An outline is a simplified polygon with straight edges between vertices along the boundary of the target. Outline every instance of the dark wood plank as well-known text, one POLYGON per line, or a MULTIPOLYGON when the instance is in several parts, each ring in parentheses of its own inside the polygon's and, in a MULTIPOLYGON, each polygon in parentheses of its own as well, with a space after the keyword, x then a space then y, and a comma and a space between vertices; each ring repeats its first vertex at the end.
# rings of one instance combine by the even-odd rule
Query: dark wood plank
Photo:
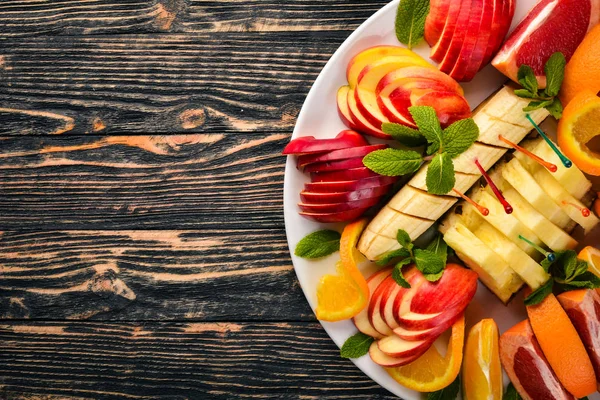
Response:
POLYGON ((0 322, 0 398, 5 399, 28 399, 49 396, 64 399, 82 398, 111 399, 165 398, 170 399, 230 399, 235 398, 268 399, 390 399, 396 398, 368 378, 348 360, 341 359, 337 348, 317 323, 189 323, 104 323, 0 322))
POLYGON ((205 134, 171 136, 52 137, 0 138, 0 230, 35 229, 236 229, 283 228, 282 194, 285 158, 279 154, 289 139, 289 134, 272 134, 248 133, 239 135, 205 134))
POLYGON ((194 132, 217 133, 262 131, 271 132, 291 131, 300 108, 313 82, 330 56, 346 37, 348 32, 334 32, 325 34, 280 32, 263 34, 234 32, 205 35, 120 35, 85 37, 39 37, 4 41, 0 48, 0 135, 45 134, 128 133, 161 133, 194 132))
POLYGON ((192 32, 240 32, 353 30, 373 13, 386 4, 386 0, 363 1, 359 0, 296 0, 292 2, 282 2, 275 0, 248 0, 242 4, 235 0, 94 0, 63 0, 41 1, 13 0, 0 3, 0 34, 4 37, 17 37, 41 35, 89 35, 123 33, 192 32))
POLYGON ((296 279, 283 230, 157 231, 82 231, 4 232, 0 236, 0 319, 40 319, 153 320, 191 320, 214 321, 242 320, 283 321, 315 320, 296 279))

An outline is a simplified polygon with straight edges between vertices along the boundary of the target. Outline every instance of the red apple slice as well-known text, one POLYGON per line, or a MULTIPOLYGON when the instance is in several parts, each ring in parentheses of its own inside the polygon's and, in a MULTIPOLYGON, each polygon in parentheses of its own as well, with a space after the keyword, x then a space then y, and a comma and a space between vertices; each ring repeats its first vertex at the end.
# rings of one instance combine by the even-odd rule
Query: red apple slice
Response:
POLYGON ((437 42, 432 48, 430 54, 430 58, 437 62, 441 62, 449 47, 457 24, 462 3, 469 0, 462 1, 454 0, 450 2, 450 4, 442 32, 441 33, 437 42))
POLYGON ((377 342, 373 342, 370 347, 369 354, 372 360, 377 364, 383 367, 397 367, 408 364, 412 362, 422 355, 422 354, 415 355, 402 358, 391 357, 382 352, 379 348, 377 342))
MULTIPOLYGON (((419 66, 412 66, 393 71, 385 75, 380 81, 377 86, 376 91, 377 94, 381 93, 387 86, 392 85, 396 82, 399 82, 403 83, 415 79, 428 80, 436 82, 444 87, 446 91, 454 91, 459 94, 464 94, 462 87, 453 79, 447 75, 435 69, 427 68, 419 66)), ((389 93, 394 89, 388 89, 389 93)))
POLYGON ((321 153, 331 151, 368 145, 368 142, 357 132, 350 130, 343 130, 335 138, 329 139, 317 139, 312 136, 299 137, 291 141, 285 148, 283 152, 284 155, 292 154, 297 155, 321 153))
POLYGON ((412 286, 414 286, 418 280, 422 279, 422 276, 414 266, 407 268, 405 268, 403 274, 405 279, 411 286, 411 288, 405 288, 397 284, 396 285, 388 296, 382 296, 380 304, 380 313, 385 323, 393 330, 400 326, 396 320, 393 310, 393 305, 397 302, 401 301, 402 297, 411 290, 412 286))
POLYGON ((453 92, 430 92, 421 96, 414 101, 412 105, 419 106, 429 106, 434 108, 442 127, 446 127, 457 121, 471 116, 471 110, 469 105, 464 97, 453 92))
POLYGON ((469 65, 476 45, 479 38, 480 29, 484 15, 484 3, 488 2, 493 4, 493 0, 472 0, 471 8, 467 23, 464 28, 465 34, 461 49, 455 62, 450 70, 449 75, 457 81, 463 81, 465 77, 467 69, 469 65))
POLYGON ((353 209, 366 208, 370 207, 378 203, 381 197, 374 197, 360 200, 341 203, 322 204, 304 203, 299 203, 298 205, 301 210, 305 212, 312 213, 335 213, 344 211, 348 211, 353 209))
POLYGON ((401 338, 396 335, 392 335, 378 341, 378 347, 382 352, 391 357, 409 357, 419 353, 421 354, 429 348, 432 344, 432 342, 427 340, 413 341, 408 341, 401 338))
POLYGON ((304 172, 322 172, 343 170, 347 169, 364 167, 364 164, 362 162, 363 157, 357 157, 353 158, 341 160, 317 163, 313 163, 308 165, 304 168, 304 172))
POLYGON ((459 57, 466 36, 469 19, 471 11, 477 0, 462 0, 459 14, 450 44, 447 49, 445 54, 438 67, 440 71, 447 73, 451 72, 459 57))
POLYGON ((350 90, 349 86, 343 86, 338 89, 336 98, 337 102, 338 112, 340 118, 345 125, 351 129, 360 130, 358 126, 354 122, 349 109, 347 99, 349 89, 350 90))
POLYGON ((425 25, 424 34, 425 39, 431 48, 433 47, 439 39, 444 29, 452 0, 432 0, 430 3, 430 12, 427 16, 425 25))
POLYGON ((347 97, 348 107, 349 111, 355 125, 356 125, 358 130, 368 135, 384 139, 393 139, 390 135, 384 133, 381 129, 376 127, 368 121, 359 109, 357 103, 354 89, 350 89, 348 92, 348 99, 347 97))
POLYGON ((359 157, 363 157, 373 151, 387 148, 389 146, 384 144, 377 145, 371 145, 331 151, 325 154, 307 155, 298 156, 297 165, 298 168, 303 168, 307 165, 313 163, 317 163, 341 160, 359 157))
MULTIPOLYGON (((484 0, 483 5, 482 16, 478 30, 476 42, 466 66, 463 81, 467 82, 472 80, 476 74, 484 65, 484 58, 491 38, 494 14, 496 7, 501 7, 501 2, 504 0, 484 0)), ((461 61, 466 59, 461 57, 461 61)))
POLYGON ((357 84, 359 75, 363 70, 364 68, 385 57, 392 56, 413 56, 414 54, 409 49, 398 46, 383 45, 379 46, 375 46, 362 51, 352 58, 347 67, 346 74, 350 88, 354 88, 357 84))
POLYGON ((329 182, 342 181, 363 179, 364 178, 380 176, 380 175, 372 171, 366 167, 361 167, 357 168, 354 168, 341 171, 315 172, 311 172, 311 182, 329 182))
POLYGON ((371 207, 364 207, 366 208, 361 208, 338 212, 328 213, 299 212, 299 214, 307 219, 323 223, 334 223, 351 221, 356 219, 361 216, 364 212, 371 207))
POLYGON ((365 189, 394 184, 398 179, 398 177, 392 177, 378 176, 380 177, 364 178, 366 179, 348 181, 328 182, 322 182, 306 183, 304 188, 306 192, 325 193, 335 193, 361 190, 365 189))
POLYGON ((448 328, 444 323, 444 325, 437 327, 419 330, 411 330, 401 326, 395 329, 394 330, 394 334, 401 338, 405 340, 411 341, 428 340, 433 341, 442 334, 446 330, 454 324, 450 324, 448 328))
POLYGON ((491 32, 490 37, 490 41, 486 50, 483 63, 486 64, 490 62, 491 58, 495 55, 502 44, 511 24, 514 15, 515 1, 513 0, 497 0, 495 6, 491 32))
MULTIPOLYGON (((378 339, 384 336, 375 330, 369 321, 368 312, 368 307, 366 307, 352 319, 358 330, 367 335, 378 339)), ((393 268, 389 267, 378 271, 372 275, 367 279, 367 283, 371 297, 380 283, 392 273, 393 268)))
POLYGON ((308 192, 304 191, 300 192, 301 201, 305 203, 312 203, 323 204, 340 203, 356 201, 376 197, 380 197, 386 194, 393 185, 388 185, 386 186, 379 186, 360 190, 351 192, 329 193, 308 192))
POLYGON ((389 336, 393 334, 393 332, 385 322, 380 312, 380 304, 383 296, 388 296, 396 283, 390 275, 386 279, 381 282, 374 292, 368 307, 368 311, 369 321, 376 331, 377 331, 384 336, 389 336))

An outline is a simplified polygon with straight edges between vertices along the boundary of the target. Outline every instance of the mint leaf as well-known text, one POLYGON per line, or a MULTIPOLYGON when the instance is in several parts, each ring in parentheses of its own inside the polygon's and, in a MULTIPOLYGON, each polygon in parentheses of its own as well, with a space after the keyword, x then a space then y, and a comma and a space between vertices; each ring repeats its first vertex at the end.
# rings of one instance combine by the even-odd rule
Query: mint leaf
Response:
POLYGON ((412 173, 419 169, 423 160, 421 155, 415 151, 407 150, 401 150, 389 148, 388 149, 378 150, 372 152, 366 155, 363 159, 363 164, 372 171, 385 176, 398 176, 412 173))
POLYGON ((359 332, 354 335, 348 338, 345 342, 340 350, 341 357, 346 358, 358 358, 363 356, 367 354, 370 346, 374 340, 373 338, 361 332, 359 332))
POLYGON ((425 19, 429 13, 430 8, 430 4, 429 0, 402 0, 399 5, 396 13, 395 28, 397 39, 404 44, 410 49, 422 39, 424 34, 425 19))
POLYGON ((545 271, 546 272, 548 273, 550 268, 553 263, 553 262, 549 260, 546 258, 544 258, 541 263, 541 265, 545 271))
POLYGON ((400 124, 394 123, 383 123, 381 128, 383 132, 390 135, 397 141, 406 146, 411 147, 415 147, 420 146, 426 143, 425 137, 417 130, 400 124))
POLYGON ((479 128, 471 117, 454 122, 443 131, 444 141, 443 139, 444 145, 443 151, 448 154, 449 154, 452 159, 456 157, 471 147, 471 146, 479 136, 479 128))
POLYGON ((442 259, 443 263, 446 264, 447 260, 447 254, 448 246, 443 239, 443 235, 438 234, 434 240, 430 242, 426 249, 427 250, 435 254, 442 259))
POLYGON ((428 149, 428 154, 432 154, 440 149, 444 145, 443 138, 443 132, 438 119, 434 108, 427 106, 413 106, 408 109, 412 116, 421 133, 431 145, 428 149))
POLYGON ((578 276, 574 279, 566 283, 560 285, 563 290, 567 291, 585 288, 590 289, 600 288, 600 278, 591 272, 584 272, 578 276))
POLYGON ((444 269, 445 263, 441 257, 434 253, 428 250, 415 249, 414 254, 415 263, 418 270, 422 272, 425 275, 434 274, 438 274, 444 269))
POLYGON ((551 277, 546 283, 538 288, 530 294, 525 298, 524 302, 526 306, 531 306, 536 305, 542 302, 548 295, 552 293, 553 283, 554 285, 554 279, 551 277))
POLYGON ((426 181, 427 191, 432 194, 441 195, 448 193, 454 187, 456 179, 455 178, 453 162, 450 156, 446 153, 436 154, 427 168, 426 181))
POLYGON ((544 67, 546 78, 546 87, 545 92, 547 96, 552 97, 558 95, 564 78, 564 71, 566 64, 566 60, 564 55, 560 52, 556 52, 549 58, 544 67))
POLYGON ((294 253, 296 256, 308 259, 315 259, 327 256, 335 252, 339 251, 341 234, 332 230, 321 230, 311 233, 300 240, 296 246, 294 253))
POLYGON ((532 101, 525 107, 523 109, 524 112, 528 112, 536 110, 542 108, 547 107, 553 104, 553 100, 541 100, 539 101, 532 101))
POLYGON ((398 242, 401 246, 410 250, 413 248, 413 245, 410 237, 408 233, 402 229, 398 229, 397 233, 396 238, 398 242))
POLYGON ((435 282, 439 280, 443 275, 444 271, 443 270, 439 272, 434 274, 425 274, 423 275, 425 279, 431 282, 435 282))
POLYGON ((562 103, 558 97, 555 97, 553 101, 550 105, 545 106, 545 107, 555 119, 559 119, 562 117, 563 107, 562 103))
POLYGON ((409 258, 405 258, 396 264, 392 272, 392 277, 397 284, 404 288, 411 288, 411 286, 409 282, 405 279, 402 272, 402 268, 406 265, 410 264, 413 261, 409 258))
POLYGON ((387 265, 392 259, 396 258, 405 257, 409 257, 410 255, 410 251, 404 248, 400 249, 394 250, 383 254, 383 255, 379 256, 376 262, 377 265, 382 266, 387 265))
POLYGON ((502 400, 522 400, 521 396, 519 394, 512 383, 513 382, 510 382, 507 387, 505 392, 502 398, 502 400))
POLYGON ((460 378, 458 375, 455 380, 451 384, 444 388, 438 391, 427 394, 427 400, 455 400, 458 395, 460 387, 460 378))
POLYGON ((526 65, 521 65, 518 71, 517 77, 519 82, 523 88, 533 93, 537 94, 538 90, 538 85, 537 80, 535 74, 533 70, 530 66, 526 65))
POLYGON ((538 97, 537 93, 533 93, 526 89, 515 89, 514 91, 515 95, 516 95, 523 98, 528 98, 535 99, 538 97))

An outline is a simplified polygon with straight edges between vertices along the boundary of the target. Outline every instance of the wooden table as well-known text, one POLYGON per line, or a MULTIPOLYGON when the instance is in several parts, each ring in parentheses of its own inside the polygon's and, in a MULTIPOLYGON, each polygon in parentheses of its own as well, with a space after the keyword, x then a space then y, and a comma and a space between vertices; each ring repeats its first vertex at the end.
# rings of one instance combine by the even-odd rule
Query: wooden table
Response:
POLYGON ((344 358, 313 316, 302 293, 291 264, 284 231, 282 192, 285 159, 279 155, 289 138, 306 93, 331 54, 357 26, 387 2, 382 0, 3 0, 0 11, 0 399, 221 399, 246 398, 325 399, 394 399, 344 358))

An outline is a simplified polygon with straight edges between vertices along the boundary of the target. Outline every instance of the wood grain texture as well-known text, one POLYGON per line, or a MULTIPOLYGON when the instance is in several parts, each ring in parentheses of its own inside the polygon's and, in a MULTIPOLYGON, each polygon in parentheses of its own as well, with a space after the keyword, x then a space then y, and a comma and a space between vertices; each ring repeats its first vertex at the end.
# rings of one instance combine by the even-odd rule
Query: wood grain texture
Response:
POLYGON ((348 360, 341 359, 337 348, 317 323, 189 323, 58 323, 15 322, 0 324, 0 397, 4 399, 30 399, 41 394, 57 398, 114 399, 164 398, 173 399, 365 399, 397 399, 368 378, 348 360))
POLYGON ((53 137, 0 138, 0 230, 35 229, 228 229, 283 228, 282 190, 285 157, 279 155, 289 138, 289 134, 246 133, 237 135, 205 134, 167 136, 53 137))
POLYGON ((314 321, 314 316, 298 284, 291 262, 284 232, 280 230, 190 231, 83 231, 3 232, 0 238, 0 319, 32 319, 167 320, 238 321, 252 320, 273 321, 314 321))
POLYGON ((224 32, 219 34, 153 35, 119 35, 84 37, 47 37, 25 38, 3 42, 0 48, 0 126, 0 135, 47 134, 77 134, 162 133, 193 132, 215 133, 240 132, 279 132, 292 130, 298 113, 313 82, 333 52, 347 36, 347 32, 335 32, 321 35, 313 33, 248 33, 224 32))
POLYGON ((5 0, 0 5, 0 34, 4 37, 17 37, 41 35, 84 35, 137 33, 184 32, 240 32, 353 30, 374 12, 388 2, 383 0, 365 2, 360 0, 297 0, 286 2, 274 0, 249 0, 242 3, 236 0, 90 0, 55 0, 49 1, 5 0))

